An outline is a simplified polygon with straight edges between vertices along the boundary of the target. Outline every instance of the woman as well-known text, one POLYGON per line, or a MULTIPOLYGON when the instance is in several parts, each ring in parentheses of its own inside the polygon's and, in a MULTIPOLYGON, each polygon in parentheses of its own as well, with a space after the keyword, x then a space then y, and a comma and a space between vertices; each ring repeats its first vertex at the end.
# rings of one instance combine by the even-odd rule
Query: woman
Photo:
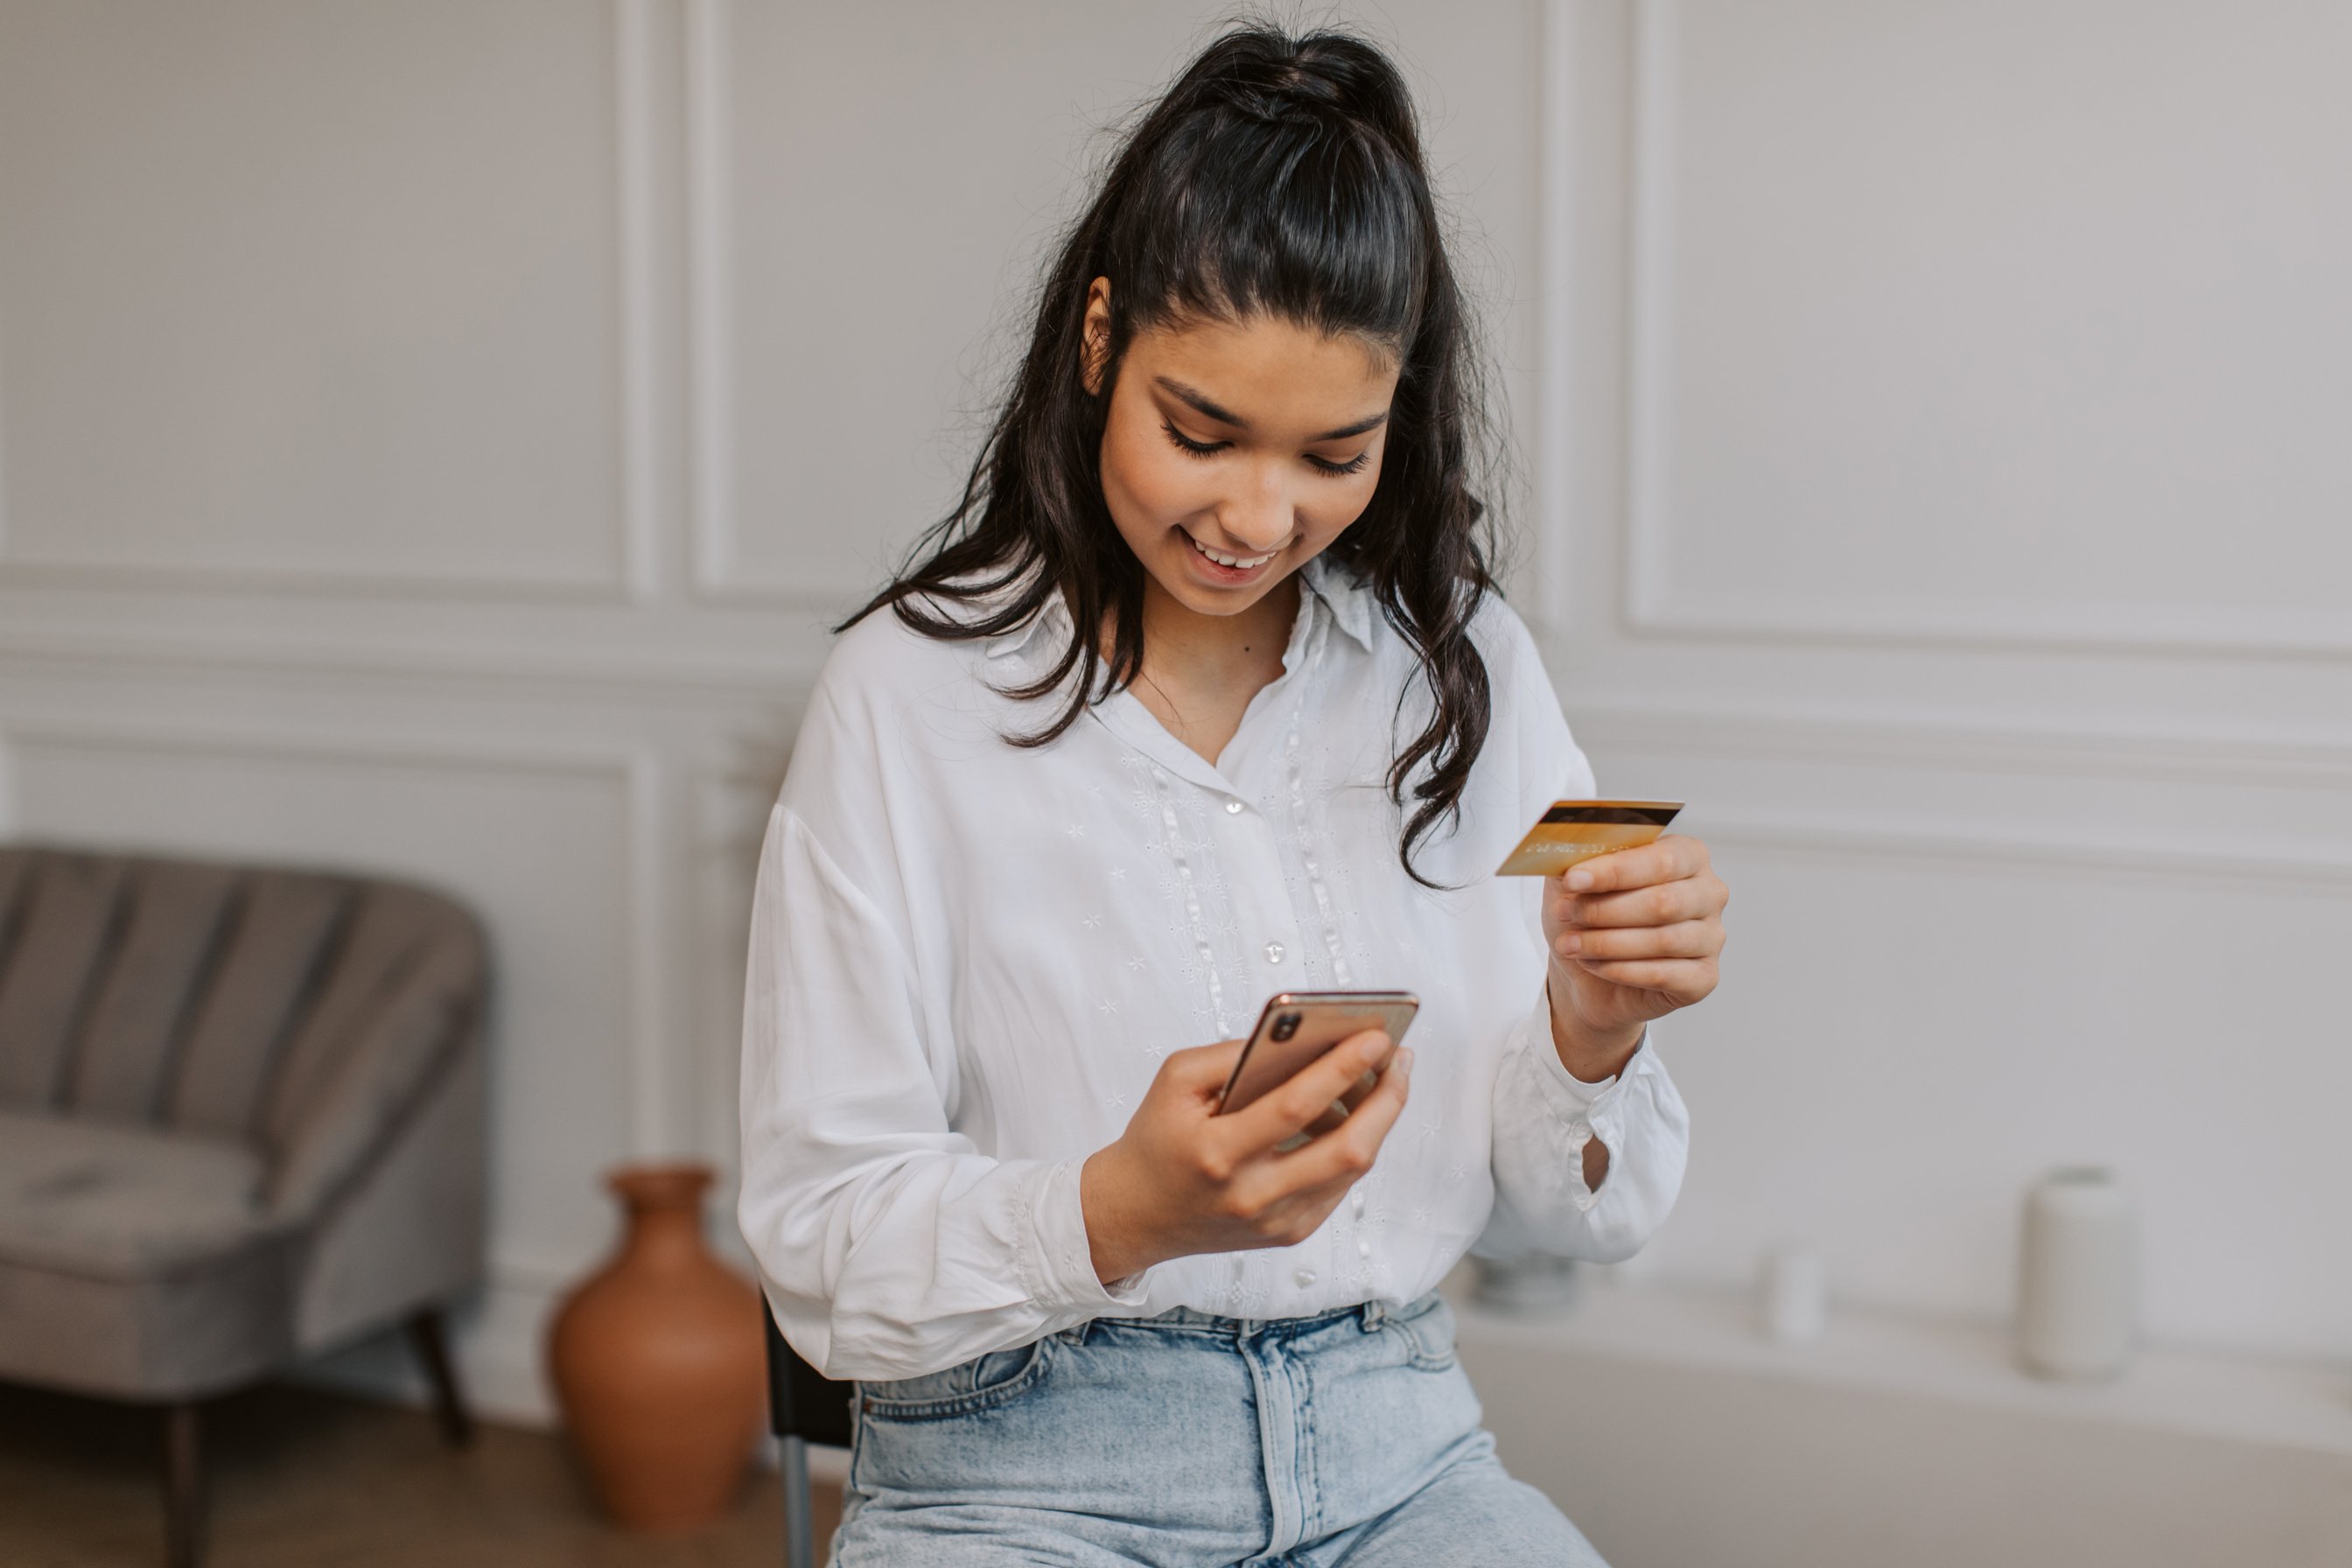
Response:
POLYGON ((1594 790, 1526 629, 1494 594, 1483 510, 1469 483, 1477 415, 1464 309, 1441 240, 1408 93, 1384 57, 1354 37, 1244 28, 1216 40, 1132 129, 1045 279, 1025 361, 959 506, 845 631, 815 689, 764 847, 753 921, 744 1054, 742 1224, 787 1339, 821 1371, 862 1385, 837 1563, 1597 1563, 1599 1556, 1553 1505, 1498 1466, 1433 1286, 1469 1248, 1622 1258, 1662 1222, 1681 1183, 1687 1121, 1644 1026, 1713 989, 1726 895, 1697 841, 1673 836, 1540 883, 1491 873, 1545 805, 1594 790), (1276 990, 1411 989, 1423 1002, 1410 1047, 1360 1035, 1244 1110, 1213 1115, 1244 1027, 1276 990), (1298 1146, 1296 1135, 1369 1068, 1379 1076, 1343 1122, 1298 1146))

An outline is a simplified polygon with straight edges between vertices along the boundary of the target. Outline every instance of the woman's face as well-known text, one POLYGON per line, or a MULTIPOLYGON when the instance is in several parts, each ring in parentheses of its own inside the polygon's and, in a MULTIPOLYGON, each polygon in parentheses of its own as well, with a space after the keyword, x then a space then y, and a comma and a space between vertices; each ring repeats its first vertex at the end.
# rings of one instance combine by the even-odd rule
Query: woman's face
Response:
MULTIPOLYGON (((1158 586, 1181 605, 1202 615, 1228 616, 1248 608, 1327 546, 1364 511, 1378 482, 1397 369, 1391 355, 1359 337, 1328 336, 1281 320, 1253 316, 1238 323, 1210 322, 1139 332, 1118 368, 1099 456, 1108 508, 1121 534, 1158 586)), ((1108 339, 1108 280, 1097 279, 1089 296, 1088 341, 1097 348, 1108 339)))

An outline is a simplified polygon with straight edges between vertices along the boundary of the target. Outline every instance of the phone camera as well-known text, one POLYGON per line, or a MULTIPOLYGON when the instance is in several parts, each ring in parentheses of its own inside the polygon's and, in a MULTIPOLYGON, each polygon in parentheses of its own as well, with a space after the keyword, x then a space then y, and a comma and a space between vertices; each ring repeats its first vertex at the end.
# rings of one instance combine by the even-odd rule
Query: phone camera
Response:
POLYGON ((1285 1013, 1277 1016, 1271 1030, 1271 1038, 1276 1042, 1287 1041, 1295 1036, 1302 1020, 1302 1015, 1297 1013, 1285 1013))

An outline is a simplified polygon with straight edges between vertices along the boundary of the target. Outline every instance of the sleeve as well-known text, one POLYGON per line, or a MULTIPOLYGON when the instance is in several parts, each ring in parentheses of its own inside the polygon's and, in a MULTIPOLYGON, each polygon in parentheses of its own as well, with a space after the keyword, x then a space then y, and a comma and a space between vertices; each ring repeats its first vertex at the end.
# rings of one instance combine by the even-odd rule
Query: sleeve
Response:
MULTIPOLYGON (((1141 1274, 1106 1289, 1095 1275, 1079 1199, 1077 1162, 991 1159, 950 1127, 946 1109, 953 1051, 924 1024, 944 1010, 926 1006, 903 933, 793 808, 791 784, 765 835, 753 900, 741 1059, 741 1176, 737 1215, 780 1328, 795 1351, 829 1378, 895 1379, 920 1375, 1142 1303, 1141 1274)), ((821 742, 796 758, 838 776, 836 746, 821 742)))
MULTIPOLYGON (((1546 982, 1549 968, 1538 939, 1531 1006, 1509 1027, 1496 1080, 1492 1113, 1495 1211, 1473 1251, 1497 1258, 1533 1251, 1600 1262, 1616 1262, 1635 1254, 1663 1225, 1679 1193, 1688 1152, 1688 1111, 1656 1051, 1654 1024, 1622 1072, 1601 1084, 1586 1084, 1570 1074, 1554 1046, 1546 982), (1610 1152, 1610 1165, 1598 1191, 1586 1186, 1582 1166, 1584 1146, 1597 1137, 1610 1152)), ((1525 626, 1507 612, 1495 665, 1498 739, 1514 746, 1518 808, 1514 832, 1557 798, 1592 795, 1596 786, 1591 764, 1574 741, 1548 676, 1525 626)))
POLYGON ((1493 1164, 1496 1208, 1475 1250, 1486 1257, 1505 1257, 1533 1251, 1600 1262, 1619 1262, 1638 1251, 1664 1223, 1679 1193, 1688 1152, 1688 1111, 1656 1053, 1654 1024, 1624 1069, 1603 1085, 1585 1084, 1570 1076, 1552 1045, 1549 999, 1538 984, 1536 999, 1507 1041, 1495 1089, 1493 1164), (1598 1191, 1585 1185, 1582 1157, 1586 1144, 1596 1137, 1610 1150, 1610 1165, 1598 1191))

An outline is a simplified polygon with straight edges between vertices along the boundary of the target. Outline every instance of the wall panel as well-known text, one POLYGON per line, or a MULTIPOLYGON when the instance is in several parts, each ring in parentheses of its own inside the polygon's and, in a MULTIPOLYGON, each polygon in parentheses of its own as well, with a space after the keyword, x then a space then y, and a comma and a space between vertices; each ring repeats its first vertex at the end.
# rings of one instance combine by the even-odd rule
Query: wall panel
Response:
POLYGON ((1017 26, 987 7, 786 7, 699 0, 691 9, 697 201, 698 580, 713 593, 847 601, 951 501, 1005 350, 1018 351, 1027 288, 1077 177, 1090 166, 1090 131, 1142 90, 1198 26, 1181 8, 1131 11, 1059 2, 1027 6, 1017 26))
POLYGON ((2352 55, 2352 16, 2289 3, 2221 10, 2188 4, 1913 5, 1862 16, 1833 4, 1643 0, 1634 35, 1631 616, 1644 627, 1853 637, 2352 651, 2352 478, 2337 453, 2352 416, 2352 313, 2323 307, 2352 272, 2352 219, 2338 151, 2352 136, 2341 67, 2352 55))
POLYGON ((0 563, 23 573, 153 580, 612 593, 631 567, 622 472, 614 9, 540 0, 321 7, 269 0, 227 7, 111 4, 9 6, 0 17, 0 563))

